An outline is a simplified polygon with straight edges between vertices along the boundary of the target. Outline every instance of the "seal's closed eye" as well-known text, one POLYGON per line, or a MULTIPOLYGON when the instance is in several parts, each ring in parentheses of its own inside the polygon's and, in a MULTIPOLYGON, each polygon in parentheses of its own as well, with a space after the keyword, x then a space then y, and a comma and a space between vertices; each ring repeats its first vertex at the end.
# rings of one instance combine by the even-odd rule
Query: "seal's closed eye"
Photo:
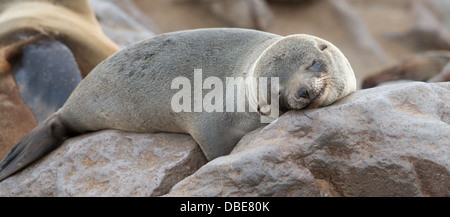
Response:
POLYGON ((309 67, 315 70, 320 71, 321 71, 323 70, 321 65, 318 61, 314 60, 312 63, 311 67, 309 67))

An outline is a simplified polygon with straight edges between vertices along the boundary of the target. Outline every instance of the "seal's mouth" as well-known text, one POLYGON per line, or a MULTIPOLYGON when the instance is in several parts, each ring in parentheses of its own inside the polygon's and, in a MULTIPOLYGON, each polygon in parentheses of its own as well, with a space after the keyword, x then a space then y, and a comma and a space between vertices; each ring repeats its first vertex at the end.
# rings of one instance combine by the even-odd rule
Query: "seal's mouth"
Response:
POLYGON ((309 100, 304 98, 299 98, 292 95, 283 91, 280 91, 279 104, 280 111, 285 112, 289 110, 295 110, 306 109, 317 108, 321 106, 323 97, 326 93, 327 84, 324 84, 324 85, 317 94, 313 98, 309 100))
POLYGON ((321 89, 319 93, 320 94, 318 94, 312 99, 311 100, 307 106, 304 107, 308 109, 314 108, 316 108, 320 107, 320 100, 325 93, 326 87, 327 89, 327 84, 325 83, 323 87, 321 89))

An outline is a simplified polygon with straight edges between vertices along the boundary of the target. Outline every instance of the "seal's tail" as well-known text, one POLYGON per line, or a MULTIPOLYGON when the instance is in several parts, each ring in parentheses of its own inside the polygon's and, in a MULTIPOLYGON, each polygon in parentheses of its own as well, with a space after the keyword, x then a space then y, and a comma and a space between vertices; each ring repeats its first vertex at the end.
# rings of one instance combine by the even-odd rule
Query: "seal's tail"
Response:
POLYGON ((58 112, 52 115, 41 124, 24 137, 17 143, 0 163, 0 181, 3 180, 45 155, 59 146, 68 138, 76 134, 62 123, 58 116, 58 112))

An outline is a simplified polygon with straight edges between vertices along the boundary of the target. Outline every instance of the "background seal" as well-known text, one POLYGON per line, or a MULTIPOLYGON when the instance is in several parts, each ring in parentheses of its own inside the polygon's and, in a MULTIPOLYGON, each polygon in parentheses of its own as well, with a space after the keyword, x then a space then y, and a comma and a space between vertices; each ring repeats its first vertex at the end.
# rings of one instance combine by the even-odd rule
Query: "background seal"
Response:
POLYGON ((85 76, 99 63, 114 53, 118 51, 118 47, 107 37, 103 33, 87 0, 72 1, 68 0, 23 0, 19 1, 4 0, 0 2, 0 81, 2 85, 0 92, 0 158, 22 137, 32 130, 37 125, 36 121, 41 122, 63 105, 71 93, 81 80, 85 76))

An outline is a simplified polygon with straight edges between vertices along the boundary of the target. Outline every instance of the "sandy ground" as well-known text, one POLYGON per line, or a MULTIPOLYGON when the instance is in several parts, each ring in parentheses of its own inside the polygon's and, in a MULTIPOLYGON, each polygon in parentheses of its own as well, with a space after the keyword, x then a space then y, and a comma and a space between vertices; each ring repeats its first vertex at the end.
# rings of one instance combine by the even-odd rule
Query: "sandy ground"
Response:
MULTIPOLYGON (((400 59, 417 51, 398 42, 384 37, 389 33, 400 33, 405 32, 412 27, 414 17, 408 5, 408 0, 348 0, 349 4, 360 17, 382 50, 385 60, 376 57, 370 52, 361 48, 343 25, 342 20, 336 18, 336 12, 328 1, 316 0, 306 4, 289 4, 271 3, 270 6, 275 16, 274 24, 266 31, 282 35, 302 33, 315 35, 330 41, 340 48, 351 62, 359 83, 369 73, 382 67, 396 62, 400 59)), ((211 27, 233 27, 213 16, 206 6, 193 2, 175 2, 171 0, 135 0, 137 5, 158 27, 158 33, 163 33, 181 30, 211 27)))

